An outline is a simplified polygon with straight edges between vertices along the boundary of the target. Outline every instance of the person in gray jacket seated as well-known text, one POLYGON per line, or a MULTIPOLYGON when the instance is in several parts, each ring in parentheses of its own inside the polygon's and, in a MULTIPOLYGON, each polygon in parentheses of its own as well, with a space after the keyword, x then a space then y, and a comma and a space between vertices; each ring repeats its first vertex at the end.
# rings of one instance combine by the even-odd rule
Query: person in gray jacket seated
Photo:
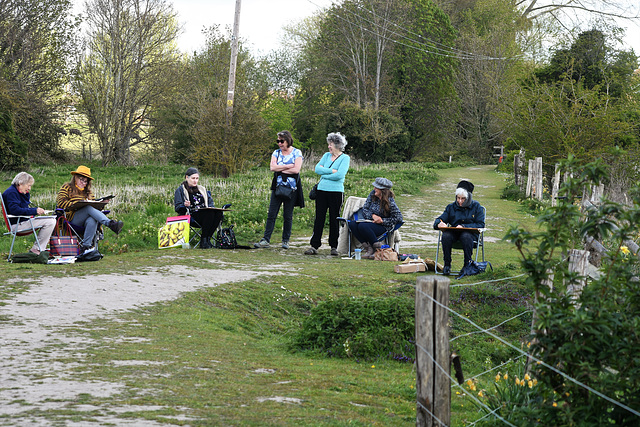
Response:
POLYGON ((451 254, 453 243, 459 240, 463 246, 464 260, 464 267, 472 261, 472 257, 474 241, 477 235, 475 231, 466 231, 465 228, 485 228, 485 216, 484 209, 479 202, 472 200, 472 193, 474 189, 474 185, 469 181, 463 180, 458 185, 455 193, 456 197, 456 201, 448 205, 440 216, 435 219, 433 227, 436 231, 441 228, 454 227, 461 230, 442 230, 442 234, 441 238, 443 248, 444 260, 443 275, 449 275, 451 271, 451 254))
POLYGON ((189 167, 185 174, 185 179, 181 185, 175 190, 174 200, 175 210, 178 214, 183 215, 187 214, 191 216, 191 227, 201 228, 201 239, 199 245, 200 249, 206 249, 214 247, 210 240, 213 234, 218 227, 222 219, 222 211, 205 209, 215 207, 211 194, 205 187, 199 184, 199 170, 193 167, 189 167))

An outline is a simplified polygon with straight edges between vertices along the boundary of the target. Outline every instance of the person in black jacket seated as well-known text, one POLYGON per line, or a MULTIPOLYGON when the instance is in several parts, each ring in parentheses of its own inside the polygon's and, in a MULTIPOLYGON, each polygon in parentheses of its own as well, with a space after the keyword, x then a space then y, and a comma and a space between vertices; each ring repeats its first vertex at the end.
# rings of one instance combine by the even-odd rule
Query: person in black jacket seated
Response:
POLYGON ((464 256, 464 267, 472 261, 473 244, 478 232, 470 231, 465 231, 464 228, 485 228, 485 217, 484 210, 480 203, 472 199, 472 193, 475 187, 471 182, 463 180, 458 185, 456 191, 456 201, 448 205, 443 212, 434 222, 433 226, 435 230, 445 227, 455 227, 462 230, 442 230, 442 242, 444 258, 444 262, 443 275, 449 275, 451 271, 451 254, 453 243, 459 240, 462 243, 464 256))
POLYGON ((194 166, 187 169, 184 182, 175 190, 174 200, 175 210, 178 214, 183 215, 187 214, 191 215, 191 226, 202 229, 199 247, 203 249, 213 248, 211 241, 213 234, 218 227, 222 219, 222 211, 205 209, 215 207, 210 192, 206 190, 204 186, 198 184, 199 180, 199 172, 194 166))

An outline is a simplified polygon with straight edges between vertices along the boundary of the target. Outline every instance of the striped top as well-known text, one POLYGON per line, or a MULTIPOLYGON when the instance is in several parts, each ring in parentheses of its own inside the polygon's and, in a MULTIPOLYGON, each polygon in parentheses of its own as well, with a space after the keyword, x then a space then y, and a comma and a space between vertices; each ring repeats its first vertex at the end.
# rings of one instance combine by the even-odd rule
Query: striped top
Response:
POLYGON ((72 188, 69 183, 65 183, 59 191, 57 196, 56 203, 57 208, 63 208, 66 212, 65 216, 70 223, 75 213, 75 211, 68 210, 72 205, 79 201, 88 200, 93 200, 93 194, 91 193, 80 195, 72 196, 72 188))

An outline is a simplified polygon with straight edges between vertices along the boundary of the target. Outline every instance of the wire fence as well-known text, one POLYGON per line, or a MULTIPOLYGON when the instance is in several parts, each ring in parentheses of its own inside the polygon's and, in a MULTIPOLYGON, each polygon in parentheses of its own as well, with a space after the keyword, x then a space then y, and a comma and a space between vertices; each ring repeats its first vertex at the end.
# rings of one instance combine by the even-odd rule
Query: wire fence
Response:
MULTIPOLYGON (((445 305, 432 296, 422 291, 416 285, 416 298, 424 298, 441 309, 472 326, 474 331, 450 338, 449 342, 453 342, 461 338, 477 334, 485 334, 517 352, 518 356, 482 372, 469 376, 466 382, 475 380, 515 362, 525 357, 541 366, 545 367, 585 390, 621 408, 638 417, 638 421, 640 424, 640 412, 628 406, 616 399, 601 392, 561 371, 558 367, 552 366, 525 350, 501 337, 493 332, 501 326, 532 312, 532 310, 526 310, 495 325, 487 328, 482 327, 464 315, 448 307, 448 300, 445 305)), ((424 353, 440 373, 446 375, 450 381, 452 390, 460 389, 462 393, 470 398, 480 407, 487 411, 484 415, 466 426, 474 425, 492 416, 501 421, 506 425, 512 426, 514 425, 496 412, 501 408, 490 408, 472 393, 470 393, 450 375, 449 370, 436 360, 436 356, 416 341, 416 351, 424 353)), ((447 285, 451 288, 465 286, 475 286, 509 280, 526 276, 523 274, 515 276, 466 284, 447 285)), ((432 421, 445 427, 447 424, 421 403, 418 398, 416 405, 432 417, 432 421)), ((435 325, 436 328, 450 328, 446 325, 435 325)))

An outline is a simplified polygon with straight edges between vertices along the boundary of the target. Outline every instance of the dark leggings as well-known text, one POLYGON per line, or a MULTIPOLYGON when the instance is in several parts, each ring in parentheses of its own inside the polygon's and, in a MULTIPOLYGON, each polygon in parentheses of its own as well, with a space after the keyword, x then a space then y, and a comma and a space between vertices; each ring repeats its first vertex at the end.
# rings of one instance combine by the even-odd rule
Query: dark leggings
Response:
POLYGON ((372 244, 376 242, 379 236, 383 234, 388 230, 382 225, 370 222, 361 222, 349 221, 348 224, 351 231, 355 238, 362 243, 367 243, 372 244))
POLYGON ((453 243, 459 240, 463 246, 464 258, 464 267, 472 260, 473 244, 477 234, 469 231, 461 231, 443 230, 441 238, 444 257, 444 262, 445 266, 451 266, 451 254, 453 243))
POLYGON ((327 209, 329 212, 329 246, 337 249, 339 232, 339 226, 337 218, 340 216, 340 211, 343 201, 343 192, 331 192, 318 190, 316 200, 316 209, 313 234, 309 244, 317 250, 321 245, 321 239, 326 219, 327 209))

